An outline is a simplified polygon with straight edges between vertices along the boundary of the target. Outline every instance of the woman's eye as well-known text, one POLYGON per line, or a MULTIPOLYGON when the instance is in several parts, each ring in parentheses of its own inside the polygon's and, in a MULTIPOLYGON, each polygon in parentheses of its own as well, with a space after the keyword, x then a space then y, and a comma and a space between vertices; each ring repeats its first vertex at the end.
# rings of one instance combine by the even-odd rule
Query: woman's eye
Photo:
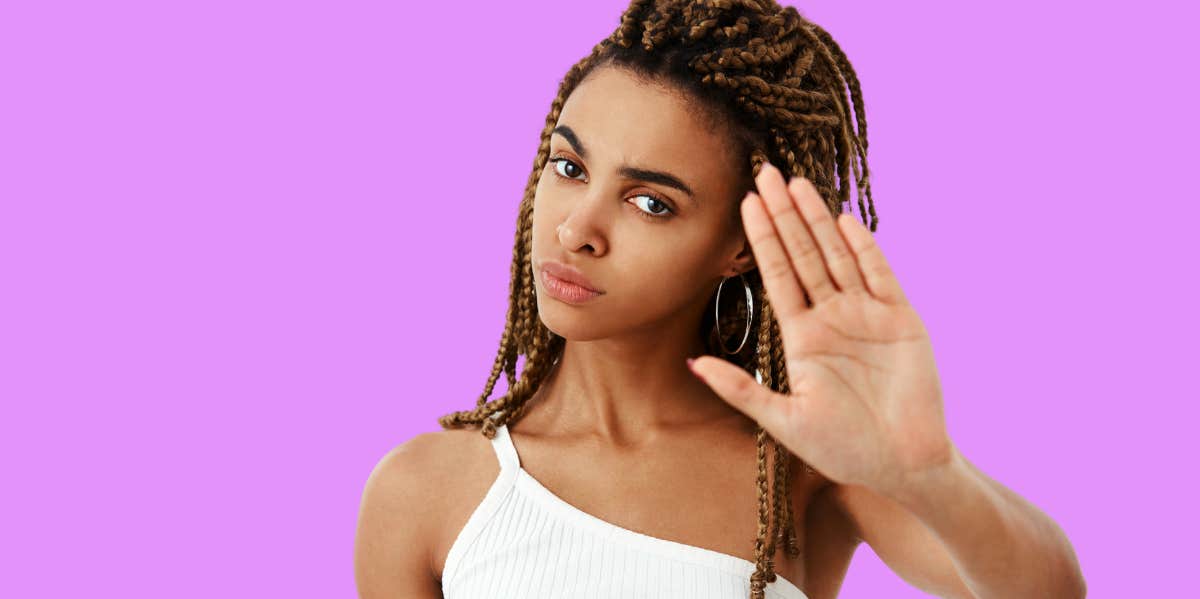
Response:
POLYGON ((645 213, 653 217, 665 218, 668 214, 672 212, 669 206, 664 202, 648 194, 641 194, 634 196, 636 205, 645 213))
MULTIPOLYGON (((651 220, 667 219, 673 216, 673 211, 666 202, 651 194, 644 193, 634 196, 634 203, 638 208, 641 215, 651 220)), ((583 181, 579 176, 584 174, 582 168, 574 162, 564 157, 558 157, 549 159, 549 163, 553 164, 556 174, 560 177, 573 180, 583 181)))
POLYGON ((568 159, 559 157, 551 160, 554 164, 555 170, 558 175, 570 179, 574 179, 583 173, 582 169, 576 164, 568 159))

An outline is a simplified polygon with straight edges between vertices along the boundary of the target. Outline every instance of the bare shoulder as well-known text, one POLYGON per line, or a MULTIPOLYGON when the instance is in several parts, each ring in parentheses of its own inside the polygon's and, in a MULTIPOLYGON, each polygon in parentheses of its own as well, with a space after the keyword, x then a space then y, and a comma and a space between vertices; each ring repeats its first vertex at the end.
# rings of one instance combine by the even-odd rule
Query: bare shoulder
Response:
POLYGON ((439 500, 445 495, 446 487, 454 483, 455 464, 462 461, 464 454, 478 450, 480 432, 472 430, 448 430, 420 433, 393 448, 378 460, 365 482, 360 504, 354 551, 355 575, 359 596, 368 599, 400 596, 424 598, 441 597, 439 579, 441 570, 434 567, 434 549, 441 531, 437 525, 444 519, 447 503, 439 500))

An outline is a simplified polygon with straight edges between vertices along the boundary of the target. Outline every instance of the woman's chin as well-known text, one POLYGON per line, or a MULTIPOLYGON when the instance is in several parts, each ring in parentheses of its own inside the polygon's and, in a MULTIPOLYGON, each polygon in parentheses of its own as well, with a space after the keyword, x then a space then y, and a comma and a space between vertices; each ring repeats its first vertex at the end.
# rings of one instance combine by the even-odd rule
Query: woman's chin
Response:
POLYGON ((608 328, 604 328, 606 319, 590 305, 573 305, 560 302, 552 298, 543 298, 539 293, 538 298, 538 309, 539 317, 544 326, 557 335, 566 339, 574 341, 586 341, 607 337, 611 332, 608 328))

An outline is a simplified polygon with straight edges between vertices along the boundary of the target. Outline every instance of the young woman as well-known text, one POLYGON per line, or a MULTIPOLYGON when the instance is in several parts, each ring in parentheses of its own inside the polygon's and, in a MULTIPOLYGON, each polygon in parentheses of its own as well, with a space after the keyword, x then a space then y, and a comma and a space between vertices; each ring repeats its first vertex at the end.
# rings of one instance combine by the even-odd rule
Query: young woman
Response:
POLYGON ((615 31, 566 74, 549 114, 518 218, 508 316, 495 365, 476 408, 444 416, 441 432, 419 435, 383 457, 366 484, 356 540, 356 578, 361 597, 646 597, 815 599, 836 596, 857 544, 865 541, 899 576, 923 590, 945 597, 1082 597, 1086 589, 1070 544, 1050 518, 969 464, 948 438, 930 340, 872 237, 876 224, 866 162, 866 126, 859 83, 845 55, 825 30, 770 0, 633 1, 615 31), (869 227, 844 210, 852 183, 869 227), (488 401, 502 371, 509 384, 504 396, 488 401))

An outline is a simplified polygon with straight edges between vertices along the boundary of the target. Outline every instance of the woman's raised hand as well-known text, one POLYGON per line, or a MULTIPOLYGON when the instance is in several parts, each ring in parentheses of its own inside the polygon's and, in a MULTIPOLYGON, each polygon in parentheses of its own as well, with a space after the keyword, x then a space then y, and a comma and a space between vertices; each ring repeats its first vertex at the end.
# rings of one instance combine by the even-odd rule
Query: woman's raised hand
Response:
POLYGON ((905 296, 870 231, 852 214, 839 214, 835 221, 811 182, 798 176, 786 182, 781 172, 767 162, 755 180, 758 193, 749 192, 740 204, 745 230, 781 332, 790 392, 786 395, 771 391, 743 370, 719 358, 704 355, 692 362, 692 370, 726 401, 759 423, 768 433, 811 466, 836 483, 864 485, 887 494, 901 493, 910 481, 949 462, 956 451, 946 432, 941 391, 928 332, 905 296))

